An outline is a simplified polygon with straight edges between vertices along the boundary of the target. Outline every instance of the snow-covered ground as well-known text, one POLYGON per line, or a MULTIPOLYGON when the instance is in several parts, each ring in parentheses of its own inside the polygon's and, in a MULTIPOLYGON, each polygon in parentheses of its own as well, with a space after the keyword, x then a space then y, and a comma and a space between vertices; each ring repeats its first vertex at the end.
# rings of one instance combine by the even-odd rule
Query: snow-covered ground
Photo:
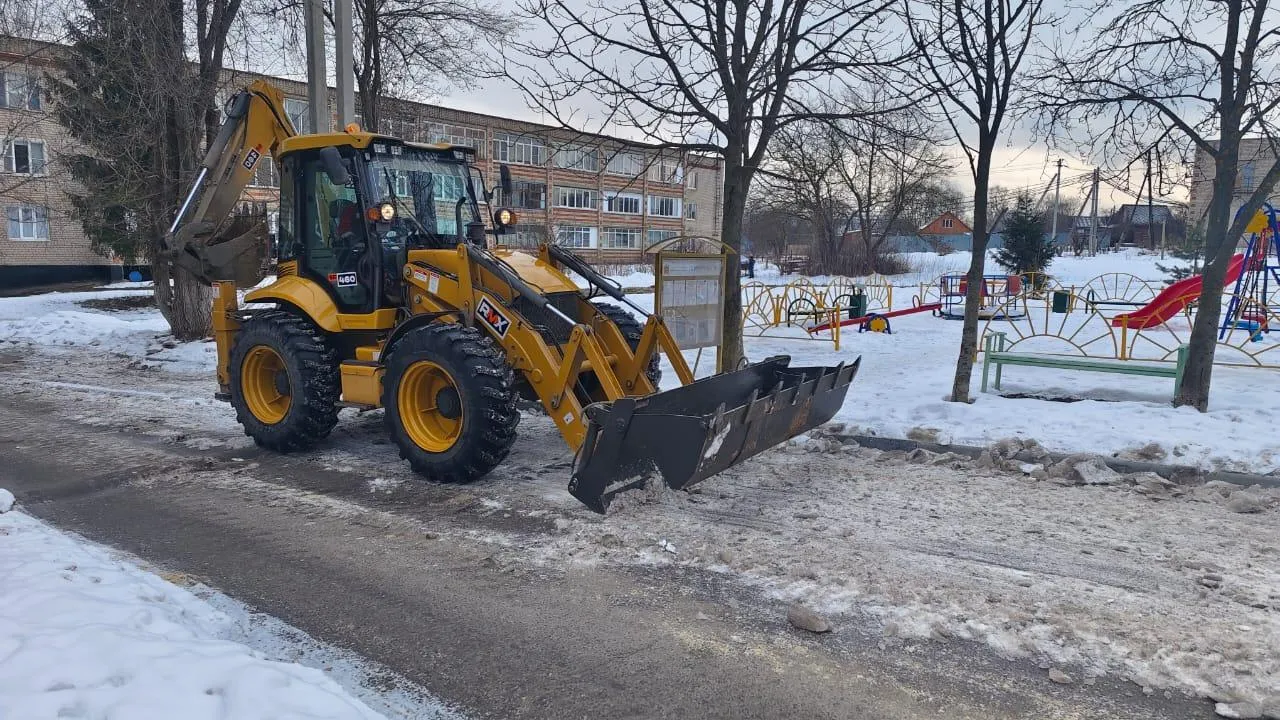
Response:
MULTIPOLYGON (((725 574, 783 600, 808 603, 841 625, 878 628, 886 644, 906 646, 933 638, 963 638, 985 643, 1004 656, 1029 658, 1068 673, 1080 684, 1102 674, 1129 678, 1153 692, 1185 692, 1222 701, 1224 713, 1247 714, 1256 704, 1280 718, 1279 589, 1275 533, 1280 491, 1215 484, 1184 487, 1152 477, 1107 478, 1101 486, 1045 477, 1041 468, 926 454, 877 453, 817 431, 720 474, 688 494, 655 493, 654 501, 620 503, 616 514, 602 519, 584 510, 563 491, 566 452, 547 418, 530 414, 523 419, 517 448, 500 471, 467 489, 491 512, 554 519, 554 533, 504 533, 487 528, 458 530, 470 540, 493 543, 495 562, 669 564, 725 574)), ((893 335, 845 333, 842 352, 802 337, 749 339, 749 355, 792 354, 798 363, 829 364, 861 354, 863 366, 837 419, 847 430, 985 445, 1005 437, 1033 438, 1056 450, 1125 453, 1173 462, 1269 471, 1276 466, 1280 443, 1264 431, 1275 424, 1275 371, 1221 367, 1215 371, 1213 407, 1208 415, 1170 407, 1171 380, 1010 368, 1004 391, 1084 397, 1072 403, 980 395, 972 406, 945 402, 961 326, 925 315, 895 318, 893 335)), ((0 300, 0 349, 43 343, 77 367, 110 352, 149 370, 45 382, 53 392, 75 394, 62 409, 78 422, 150 428, 182 442, 246 443, 227 408, 208 399, 213 360, 211 343, 169 344, 152 310, 105 313, 76 306, 79 295, 0 300), (63 313, 87 314, 68 331, 41 320, 63 313), (184 416, 147 424, 177 406, 184 416), (119 398, 89 383, 118 386, 119 398), (39 343, 41 326, 58 341, 39 343)), ((369 446, 368 435, 381 432, 380 419, 347 412, 331 443, 309 455, 313 461, 367 480, 370 494, 391 494, 415 477, 385 446, 369 446)), ((1081 284, 1102 272, 1128 272, 1159 281, 1150 255, 1061 260, 1056 272, 1064 284, 1081 284)), ((967 257, 936 258, 963 267, 967 257)), ((342 501, 327 498, 317 508, 337 507, 342 501)), ((633 273, 624 285, 644 285, 633 273)))
MULTIPOLYGON (((1173 383, 1170 379, 1018 367, 1005 369, 1002 392, 1056 399, 1011 398, 979 393, 980 366, 973 377, 974 404, 963 405, 947 402, 960 336, 961 324, 921 313, 892 319, 893 334, 843 332, 840 352, 827 339, 813 340, 801 329, 776 328, 746 341, 748 356, 755 361, 773 355, 790 355, 796 365, 828 365, 862 356, 860 372, 837 419, 856 432, 892 437, 910 437, 981 446, 1009 435, 1035 439, 1053 451, 1129 455, 1143 448, 1145 457, 1206 468, 1271 473, 1280 468, 1280 435, 1259 430, 1275 426, 1280 417, 1280 371, 1226 366, 1216 367, 1209 413, 1171 406, 1173 383)), ((165 337, 165 322, 153 308, 111 312, 87 309, 76 304, 91 298, 145 296, 146 290, 119 290, 93 293, 58 293, 31 297, 0 299, 0 349, 6 345, 87 346, 98 351, 119 354, 174 373, 211 376, 216 357, 213 343, 174 343, 165 337)), ((1129 273, 1160 286, 1159 256, 1128 251, 1090 258, 1058 257, 1051 270, 1060 284, 1080 286, 1103 273, 1129 273)), ((912 254, 908 259, 927 276, 968 267, 968 253, 946 255, 912 254)), ((652 284, 653 275, 637 272, 616 278, 628 287, 652 284)), ((910 302, 908 278, 897 278, 904 288, 895 298, 895 308, 910 302)), ((757 273, 767 282, 785 282, 793 277, 777 278, 775 268, 757 273)), ((709 373, 714 363, 706 353, 697 368, 700 376, 709 373)), ((633 295, 635 303, 651 310, 654 296, 633 295)), ((664 358, 666 387, 675 383, 675 375, 664 358)), ((692 365, 695 352, 685 353, 692 365)))
MULTIPOLYGON (((375 670, 276 621, 268 622, 226 597, 197 588, 189 591, 139 567, 117 553, 62 532, 17 510, 0 514, 0 696, 0 717, 27 720, 68 717, 140 720, 202 719, 308 719, 451 718, 458 717, 422 694, 363 690, 358 685, 361 675, 375 670), (347 690, 321 667, 337 668, 362 699, 347 690), (279 660, 300 658, 311 666, 279 660)), ((386 669, 375 669, 385 686, 386 669)))

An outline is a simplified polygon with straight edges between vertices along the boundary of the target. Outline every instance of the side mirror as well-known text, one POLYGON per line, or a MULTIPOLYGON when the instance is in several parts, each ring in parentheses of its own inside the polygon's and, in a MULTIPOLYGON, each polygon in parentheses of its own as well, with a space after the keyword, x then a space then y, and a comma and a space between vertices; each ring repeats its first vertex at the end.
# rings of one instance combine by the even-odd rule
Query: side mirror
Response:
POLYGON ((500 189, 503 195, 504 200, 509 201, 512 191, 512 180, 510 170, 508 165, 504 163, 499 167, 500 175, 500 189))
POLYGON ((339 187, 347 185, 350 181, 350 176, 345 167, 338 149, 332 146, 327 146, 320 149, 320 156, 325 172, 331 183, 339 187))

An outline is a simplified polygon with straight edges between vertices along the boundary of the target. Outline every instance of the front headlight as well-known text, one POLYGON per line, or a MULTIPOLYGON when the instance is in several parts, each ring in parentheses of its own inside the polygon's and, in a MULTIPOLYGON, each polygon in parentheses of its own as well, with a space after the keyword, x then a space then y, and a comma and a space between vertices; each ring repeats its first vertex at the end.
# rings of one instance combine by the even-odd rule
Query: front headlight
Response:
POLYGON ((518 220, 516 214, 511 209, 505 208, 501 208, 495 212, 494 217, 495 224, 499 227, 508 227, 516 224, 518 220))

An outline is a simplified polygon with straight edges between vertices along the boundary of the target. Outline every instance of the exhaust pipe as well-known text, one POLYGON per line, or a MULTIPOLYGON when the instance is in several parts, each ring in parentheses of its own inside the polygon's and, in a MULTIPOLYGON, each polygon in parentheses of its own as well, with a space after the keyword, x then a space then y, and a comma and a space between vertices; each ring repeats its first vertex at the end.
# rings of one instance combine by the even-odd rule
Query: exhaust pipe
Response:
POLYGON ((829 367, 790 367, 789 356, 776 356, 735 371, 700 380, 682 387, 648 396, 592 404, 585 409, 588 425, 586 439, 576 460, 568 491, 591 509, 604 514, 614 495, 643 487, 655 472, 672 489, 687 488, 773 446, 826 423, 838 412, 861 361, 829 367))

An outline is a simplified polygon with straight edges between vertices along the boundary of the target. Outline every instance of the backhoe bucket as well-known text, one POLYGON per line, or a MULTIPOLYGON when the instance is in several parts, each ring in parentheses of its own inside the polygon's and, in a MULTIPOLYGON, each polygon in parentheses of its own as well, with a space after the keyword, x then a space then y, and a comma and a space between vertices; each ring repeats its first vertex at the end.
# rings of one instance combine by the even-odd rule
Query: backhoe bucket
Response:
POLYGON ((640 398, 628 398, 587 406, 587 437, 576 461, 568 491, 591 509, 604 513, 615 494, 643 487, 656 472, 671 489, 684 489, 786 440, 828 422, 840 408, 861 361, 829 367, 789 367, 790 357, 776 356, 737 371, 700 380, 686 386, 640 398))

